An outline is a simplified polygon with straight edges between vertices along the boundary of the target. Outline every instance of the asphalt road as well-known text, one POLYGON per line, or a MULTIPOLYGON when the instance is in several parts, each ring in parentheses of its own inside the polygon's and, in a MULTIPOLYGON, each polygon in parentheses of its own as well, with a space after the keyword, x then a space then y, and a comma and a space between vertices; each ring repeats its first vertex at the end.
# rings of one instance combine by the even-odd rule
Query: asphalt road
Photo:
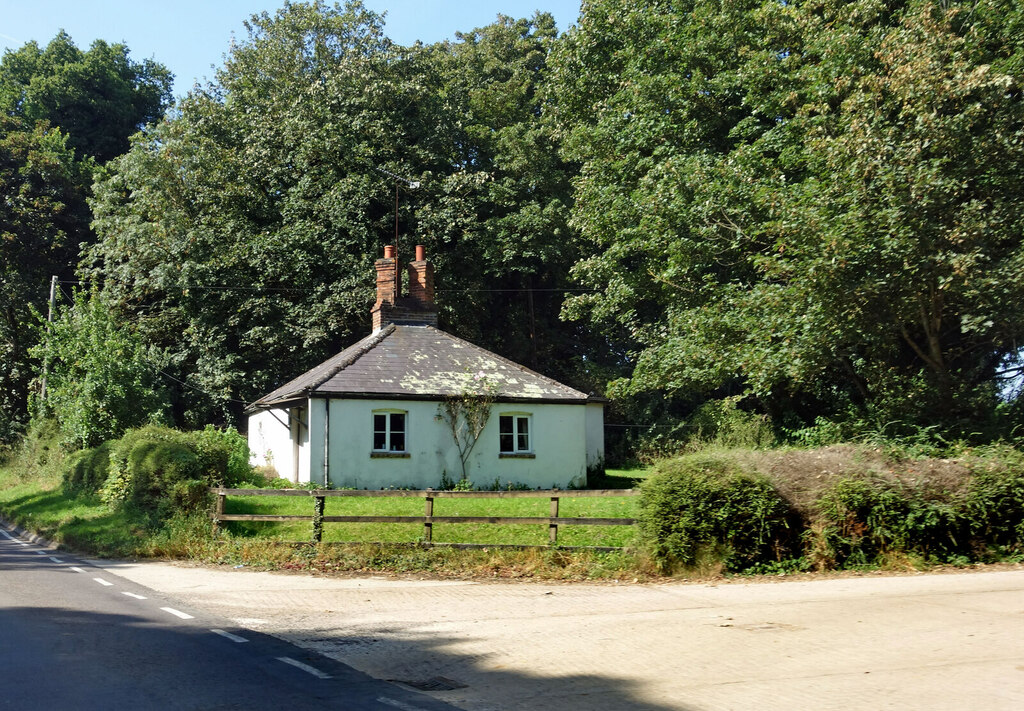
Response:
POLYGON ((38 710, 75 709, 83 711, 114 708, 175 710, 252 709, 346 709, 392 711, 437 711, 454 708, 443 702, 372 678, 341 663, 270 636, 242 628, 70 556, 58 554, 16 536, 0 526, 0 709, 38 710))

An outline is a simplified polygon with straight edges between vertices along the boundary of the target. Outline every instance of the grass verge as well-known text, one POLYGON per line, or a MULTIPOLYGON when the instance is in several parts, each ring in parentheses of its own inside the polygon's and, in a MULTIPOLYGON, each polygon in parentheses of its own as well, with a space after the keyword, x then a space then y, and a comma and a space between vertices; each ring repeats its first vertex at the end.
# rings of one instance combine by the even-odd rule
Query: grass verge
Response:
MULTIPOLYGON (((69 550, 100 557, 178 559, 210 564, 228 564, 275 570, 297 570, 326 574, 411 573, 453 577, 565 580, 648 580, 659 576, 655 568, 641 554, 630 552, 601 553, 588 551, 483 549, 469 550, 418 546, 421 526, 397 524, 325 524, 325 541, 319 545, 286 542, 309 540, 311 524, 232 523, 217 537, 205 515, 181 516, 160 522, 128 510, 112 508, 94 495, 69 496, 62 485, 63 454, 44 439, 27 443, 20 455, 0 465, 0 515, 16 525, 40 535, 69 550), (342 540, 385 541, 352 545, 339 545, 342 540)), ((546 545, 548 532, 543 526, 436 525, 434 537, 436 542, 546 545)), ((548 499, 500 499, 466 500, 438 499, 434 515, 547 516, 548 499)), ((326 513, 336 515, 423 515, 423 500, 329 498, 326 513)), ((558 536, 563 545, 621 546, 629 544, 634 531, 629 527, 562 527, 558 536)), ((566 516, 633 517, 634 498, 592 499, 563 499, 561 513, 566 516)), ((269 497, 258 499, 229 499, 229 512, 248 513, 311 514, 311 501, 305 498, 269 497)))
MULTIPOLYGON (((410 573, 453 577, 648 580, 666 576, 706 579, 721 574, 788 574, 814 570, 900 570, 1024 561, 1024 453, 1006 446, 967 451, 945 459, 917 457, 862 446, 838 445, 825 448, 760 450, 713 447, 658 463, 656 477, 677 476, 683 488, 666 489, 664 518, 672 527, 657 527, 655 539, 672 542, 671 561, 632 527, 560 527, 559 543, 564 546, 630 546, 626 552, 567 551, 562 549, 508 550, 501 545, 546 545, 545 525, 434 524, 433 538, 436 543, 477 543, 487 548, 466 550, 420 546, 422 526, 411 524, 325 524, 323 544, 296 543, 311 538, 311 523, 225 523, 216 537, 205 514, 164 519, 129 508, 108 506, 93 495, 71 495, 62 485, 61 453, 42 437, 28 439, 16 461, 0 466, 0 515, 69 549, 96 556, 173 558, 208 563, 339 574, 410 573), (752 495, 763 504, 746 524, 742 514, 752 495), (768 504, 777 497, 788 506, 781 519, 768 504), (690 515, 703 501, 703 513, 690 515), (341 545, 357 539, 366 543, 341 545)), ((541 499, 436 499, 434 516, 547 517, 549 501, 541 499)), ((326 515, 422 516, 423 499, 328 497, 326 515)), ((559 513, 565 517, 643 518, 641 498, 575 498, 566 490, 559 513)), ((312 500, 305 497, 228 498, 227 512, 311 515, 312 500)), ((611 470, 593 486, 622 489, 645 479, 651 470, 611 470)))
POLYGON ((14 463, 0 466, 0 513, 9 521, 46 538, 57 544, 80 552, 101 556, 134 556, 149 536, 145 527, 122 512, 113 510, 96 497, 69 498, 63 491, 60 470, 61 455, 56 454, 52 460, 30 469, 14 463))

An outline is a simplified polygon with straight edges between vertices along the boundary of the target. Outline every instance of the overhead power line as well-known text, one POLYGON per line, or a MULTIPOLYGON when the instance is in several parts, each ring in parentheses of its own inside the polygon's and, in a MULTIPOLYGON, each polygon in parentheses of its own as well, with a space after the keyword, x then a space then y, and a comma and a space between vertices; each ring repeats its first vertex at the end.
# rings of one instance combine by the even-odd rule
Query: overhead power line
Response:
MULTIPOLYGON (((577 293, 600 293, 603 289, 577 287, 555 288, 542 288, 522 287, 520 288, 503 288, 499 289, 489 288, 441 289, 435 289, 435 293, 556 293, 560 292, 577 293)), ((177 286, 181 291, 235 291, 257 293, 286 293, 290 292, 299 293, 309 293, 319 290, 315 288, 285 287, 253 287, 226 285, 213 285, 209 286, 197 285, 177 286)), ((82 285, 89 282, 69 280, 60 280, 59 284, 76 285, 82 285)), ((160 287, 165 290, 171 287, 160 287)))

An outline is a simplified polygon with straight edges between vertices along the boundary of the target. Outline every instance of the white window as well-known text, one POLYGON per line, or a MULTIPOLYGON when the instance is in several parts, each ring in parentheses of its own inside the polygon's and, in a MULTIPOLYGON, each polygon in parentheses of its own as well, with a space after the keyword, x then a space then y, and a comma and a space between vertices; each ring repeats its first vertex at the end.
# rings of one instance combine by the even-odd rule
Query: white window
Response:
POLYGON ((527 414, 501 414, 499 418, 499 453, 504 454, 523 454, 532 452, 531 439, 531 416, 527 414))
POLYGON ((406 411, 378 411, 373 413, 373 452, 406 452, 406 411))

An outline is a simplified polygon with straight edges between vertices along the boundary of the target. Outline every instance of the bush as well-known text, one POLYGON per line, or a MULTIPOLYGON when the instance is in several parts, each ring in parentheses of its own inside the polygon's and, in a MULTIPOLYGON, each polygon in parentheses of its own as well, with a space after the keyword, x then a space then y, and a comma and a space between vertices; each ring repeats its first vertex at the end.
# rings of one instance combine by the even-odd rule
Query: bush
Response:
POLYGON ((97 494, 106 481, 109 474, 111 442, 105 442, 97 447, 78 451, 68 455, 64 462, 63 483, 65 491, 73 496, 97 494))
POLYGON ((684 426, 688 429, 689 449, 699 448, 711 445, 756 449, 761 449, 773 446, 777 440, 768 417, 744 411, 738 405, 740 398, 734 396, 706 402, 692 414, 684 426))
POLYGON ((1024 552, 1024 470, 1018 466, 1009 466, 981 471, 975 475, 965 501, 964 509, 972 538, 972 545, 976 552, 983 554, 990 547, 1001 547, 1015 553, 1024 552))
POLYGON ((726 570, 741 571, 757 565, 790 558, 796 550, 798 528, 791 508, 766 479, 748 474, 728 460, 691 456, 662 463, 654 475, 644 482, 641 489, 639 522, 641 534, 651 547, 654 557, 663 568, 694 566, 708 559, 719 559, 726 570))
POLYGON ((966 468, 961 481, 947 490, 929 484, 926 479, 903 483, 898 480, 864 476, 840 480, 822 494, 816 503, 816 522, 808 538, 817 553, 819 567, 841 567, 884 563, 888 557, 909 555, 933 562, 955 562, 987 559, 1024 552, 1024 459, 1019 452, 1009 447, 980 456, 967 457, 962 462, 966 468))
POLYGON ((662 567, 693 566, 748 572, 777 572, 792 569, 837 569, 866 566, 898 566, 1024 559, 1024 453, 1007 444, 961 449, 958 456, 943 459, 912 456, 903 450, 845 447, 803 451, 714 450, 661 462, 642 490, 640 525, 653 557, 662 567))
POLYGON ((76 291, 72 305, 57 307, 53 321, 39 324, 40 342, 30 350, 32 356, 48 366, 46 401, 34 397, 30 404, 35 418, 54 417, 59 423, 63 444, 69 448, 93 447, 109 439, 121 436, 127 429, 148 422, 162 421, 170 403, 150 362, 150 355, 138 334, 118 321, 117 315, 103 292, 94 287, 88 291, 76 291))
POLYGON ((222 468, 224 486, 235 487, 248 483, 259 483, 261 478, 255 474, 250 462, 250 452, 246 437, 234 429, 220 429, 208 424, 204 429, 191 434, 200 449, 223 451, 227 456, 222 468))
POLYGON ((32 421, 22 441, 9 455, 9 463, 17 468, 21 480, 26 481, 38 478, 44 478, 50 474, 61 472, 66 454, 60 443, 60 430, 56 422, 49 419, 38 419, 32 421))
POLYGON ((865 478, 842 479, 822 494, 817 504, 817 523, 811 535, 820 537, 817 547, 819 567, 841 567, 878 564, 891 554, 916 555, 925 559, 949 560, 966 554, 968 541, 966 521, 956 495, 939 496, 920 486, 905 486, 894 482, 865 478))
POLYGON ((129 507, 163 519, 172 514, 200 510, 209 502, 208 487, 228 483, 233 484, 251 480, 252 474, 248 462, 248 449, 243 438, 238 434, 209 427, 201 432, 185 433, 164 427, 152 425, 126 432, 121 439, 111 443, 109 451, 109 472, 100 494, 111 505, 129 507))
POLYGON ((149 513, 156 512, 174 484, 180 481, 198 478, 200 469, 199 458, 187 442, 187 435, 161 426, 147 426, 127 433, 111 447, 109 476, 101 492, 105 501, 116 506, 130 506, 149 513))

